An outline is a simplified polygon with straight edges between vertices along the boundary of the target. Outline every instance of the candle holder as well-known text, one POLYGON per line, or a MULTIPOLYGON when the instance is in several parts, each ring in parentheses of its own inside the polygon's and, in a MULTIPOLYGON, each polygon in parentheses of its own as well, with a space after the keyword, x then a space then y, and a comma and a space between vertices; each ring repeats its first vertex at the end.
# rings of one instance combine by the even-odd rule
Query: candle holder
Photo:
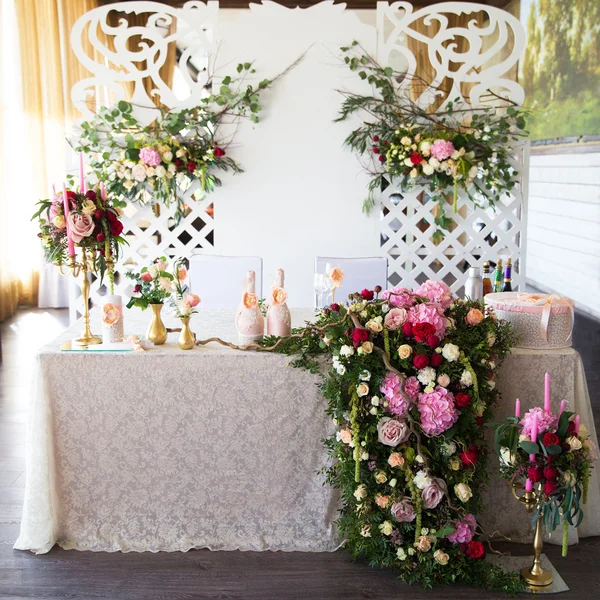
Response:
POLYGON ((59 265, 59 270, 61 275, 66 276, 72 275, 77 278, 81 272, 83 275, 81 289, 84 304, 83 309, 83 316, 84 328, 81 336, 73 341, 78 345, 84 346, 98 344, 102 343, 102 339, 92 334, 90 329, 89 308, 89 304, 90 284, 88 278, 88 273, 92 271, 93 261, 93 253, 90 258, 86 249, 82 247, 81 257, 78 263, 75 256, 70 256, 70 263, 66 266, 68 270, 67 272, 62 271, 65 265, 59 265))
POLYGON ((518 490, 524 490, 523 485, 514 483, 510 485, 512 490, 513 496, 524 505, 528 513, 532 513, 534 509, 539 508, 539 513, 536 522, 533 544, 534 556, 532 567, 523 567, 521 570, 521 575, 526 582, 534 591, 551 585, 553 580, 552 572, 542 568, 540 558, 543 547, 543 494, 541 490, 535 491, 524 491, 519 497, 518 490))

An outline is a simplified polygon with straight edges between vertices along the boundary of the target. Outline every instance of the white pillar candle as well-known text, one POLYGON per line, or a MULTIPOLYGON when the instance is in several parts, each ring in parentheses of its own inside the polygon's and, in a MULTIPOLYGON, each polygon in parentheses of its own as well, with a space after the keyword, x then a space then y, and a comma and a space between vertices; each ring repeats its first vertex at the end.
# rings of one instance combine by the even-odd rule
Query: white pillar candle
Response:
POLYGON ((114 343, 123 341, 123 318, 122 297, 119 295, 107 295, 102 298, 101 308, 102 330, 102 337, 103 343, 114 343))

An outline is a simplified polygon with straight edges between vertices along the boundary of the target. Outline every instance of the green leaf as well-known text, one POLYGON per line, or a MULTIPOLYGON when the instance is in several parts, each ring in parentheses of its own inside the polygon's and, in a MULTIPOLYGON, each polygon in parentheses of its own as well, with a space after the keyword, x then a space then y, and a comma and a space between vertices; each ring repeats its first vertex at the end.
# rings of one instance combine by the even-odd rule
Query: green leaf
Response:
POLYGON ((546 446, 546 450, 548 454, 550 454, 557 455, 562 453, 562 449, 560 445, 553 444, 551 445, 546 446))
POLYGON ((243 65, 242 64, 238 64, 237 69, 238 74, 239 72, 240 74, 243 69, 243 65))
POLYGON ((250 69, 251 65, 251 63, 247 62, 245 64, 244 62, 243 68, 247 70, 250 69))
POLYGON ((230 84, 232 80, 230 76, 226 76, 222 81, 223 86, 224 85, 228 85, 230 84))
POLYGON ((540 448, 538 444, 534 442, 528 441, 522 441, 519 445, 526 453, 531 454, 535 454, 540 453, 540 448))
POLYGON ((455 526, 449 523, 447 524, 446 524, 437 531, 435 535, 439 539, 444 538, 450 535, 455 531, 455 526))
POLYGON ((367 73, 364 71, 360 71, 358 74, 361 79, 363 80, 367 78, 367 73))
POLYGON ((385 75, 389 77, 391 77, 393 74, 393 69, 390 67, 386 67, 384 70, 385 75))
POLYGON ((131 105, 125 101, 123 100, 122 100, 118 102, 117 106, 119 110, 120 111, 124 113, 130 112, 131 110, 131 105))

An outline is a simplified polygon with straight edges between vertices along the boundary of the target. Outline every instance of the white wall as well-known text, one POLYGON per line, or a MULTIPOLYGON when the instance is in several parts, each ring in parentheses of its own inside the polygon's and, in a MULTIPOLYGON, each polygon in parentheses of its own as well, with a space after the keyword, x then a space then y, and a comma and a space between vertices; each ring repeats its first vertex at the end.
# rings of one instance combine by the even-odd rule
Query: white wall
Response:
POLYGON ((573 299, 579 309, 600 318, 600 152, 571 154, 531 155, 528 210, 527 281, 545 291, 555 291, 573 299))

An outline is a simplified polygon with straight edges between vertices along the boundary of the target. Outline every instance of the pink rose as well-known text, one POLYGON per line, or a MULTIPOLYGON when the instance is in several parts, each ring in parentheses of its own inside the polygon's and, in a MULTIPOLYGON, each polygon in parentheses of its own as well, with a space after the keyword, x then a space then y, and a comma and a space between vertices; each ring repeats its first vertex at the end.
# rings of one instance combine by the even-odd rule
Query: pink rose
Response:
POLYGON ((449 158, 454 153, 455 149, 452 142, 445 140, 441 139, 437 139, 432 143, 430 150, 430 155, 440 161, 443 161, 449 158))
POLYGON ((421 416, 421 427, 427 435, 437 436, 450 428, 458 419, 460 412, 456 409, 453 394, 443 387, 437 386, 433 392, 420 394, 417 406, 421 416))
POLYGON ((414 294, 428 299, 432 302, 439 304, 444 310, 452 304, 453 300, 453 295, 449 287, 444 283, 431 280, 427 280, 426 282, 414 290, 414 294))
POLYGON ((396 330, 400 329, 402 325, 407 321, 408 315, 406 309, 402 308, 392 308, 386 315, 384 321, 385 327, 389 330, 396 330))
POLYGON ((422 490, 421 494, 423 503, 422 502, 423 509, 430 510, 436 507, 441 501, 447 490, 447 487, 444 481, 438 478, 434 478, 431 483, 422 490))
POLYGON ((466 323, 472 326, 477 325, 483 321, 484 317, 483 313, 479 309, 473 308, 470 309, 465 318, 466 323))
POLYGON ((415 301, 412 292, 406 288, 402 287, 397 287, 386 290, 382 293, 382 299, 387 301, 392 307, 407 308, 413 305, 415 301))
POLYGON ((157 166, 161 164, 162 160, 160 155, 158 151, 151 147, 145 147, 140 150, 139 157, 144 163, 150 166, 157 166))
POLYGON ((440 341, 444 338, 447 323, 443 313, 443 309, 439 304, 431 303, 422 303, 416 305, 409 309, 408 314, 408 322, 413 325, 420 323, 429 323, 435 327, 435 334, 440 341))
POLYGON ((404 391, 407 395, 412 401, 416 401, 421 388, 419 382, 416 377, 412 376, 407 379, 404 384, 404 391))
POLYGON ((393 504, 390 510, 391 513, 398 522, 412 522, 415 518, 415 513, 412 504, 411 499, 405 496, 398 501, 393 504))
POLYGON ((196 307, 200 302, 200 298, 198 295, 192 294, 187 294, 184 299, 184 300, 191 308, 196 307))
POLYGON ((89 215, 78 214, 74 212, 70 212, 68 218, 70 235, 74 243, 80 243, 83 238, 90 236, 93 232, 95 227, 93 218, 89 215))
POLYGON ((379 440, 382 444, 394 447, 406 441, 410 435, 410 431, 406 423, 388 417, 384 417, 379 422, 377 427, 379 440))
POLYGON ((470 514, 466 514, 462 521, 458 520, 454 520, 455 531, 451 534, 447 536, 448 541, 457 544, 462 544, 471 541, 475 533, 477 523, 475 517, 470 514))

